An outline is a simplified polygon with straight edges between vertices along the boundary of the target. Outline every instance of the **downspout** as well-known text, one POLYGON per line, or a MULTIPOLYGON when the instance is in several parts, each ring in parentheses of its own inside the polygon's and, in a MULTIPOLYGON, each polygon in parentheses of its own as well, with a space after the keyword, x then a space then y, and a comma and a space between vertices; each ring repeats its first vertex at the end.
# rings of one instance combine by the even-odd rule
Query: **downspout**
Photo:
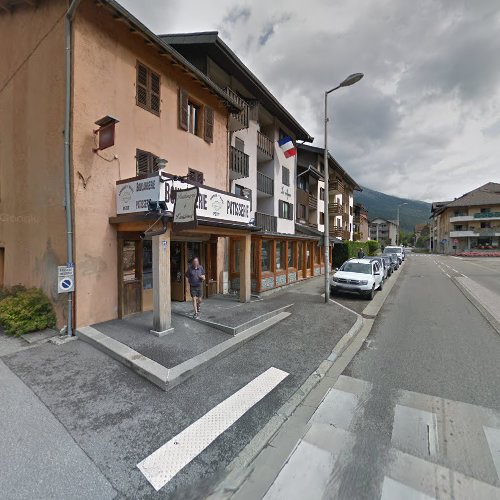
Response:
MULTIPOLYGON (((65 105, 64 128, 64 202, 66 218, 66 230, 67 264, 69 266, 74 267, 73 244, 73 226, 72 203, 71 180, 70 150, 71 132, 71 111, 72 73, 71 69, 72 59, 72 23, 76 9, 81 0, 72 0, 70 4, 64 19, 65 49, 65 105)), ((73 336, 73 304, 74 292, 68 292, 67 317, 67 336, 73 336)))

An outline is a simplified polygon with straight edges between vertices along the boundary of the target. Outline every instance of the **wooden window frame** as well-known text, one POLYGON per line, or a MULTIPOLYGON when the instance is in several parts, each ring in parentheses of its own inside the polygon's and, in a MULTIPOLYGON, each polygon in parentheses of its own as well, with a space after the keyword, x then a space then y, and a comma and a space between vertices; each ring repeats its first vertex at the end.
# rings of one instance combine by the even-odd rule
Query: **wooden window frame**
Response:
POLYGON ((136 65, 136 105, 158 116, 161 114, 161 78, 160 74, 154 71, 149 67, 137 60, 136 65), (145 82, 143 82, 140 74, 141 69, 144 70, 146 78, 145 82), (142 102, 140 98, 140 93, 141 89, 144 93, 146 102, 142 102), (154 103, 157 102, 157 109, 154 103))

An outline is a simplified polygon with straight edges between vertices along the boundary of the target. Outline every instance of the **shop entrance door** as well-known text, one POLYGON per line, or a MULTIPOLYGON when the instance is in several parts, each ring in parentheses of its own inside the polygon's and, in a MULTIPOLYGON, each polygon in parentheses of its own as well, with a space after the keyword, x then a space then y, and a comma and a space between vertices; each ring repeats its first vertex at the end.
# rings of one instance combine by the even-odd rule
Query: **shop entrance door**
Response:
POLYGON ((300 279, 305 278, 304 269, 304 246, 303 242, 299 241, 298 244, 298 279, 300 279))
POLYGON ((123 239, 119 248, 119 267, 121 286, 119 287, 120 291, 120 317, 125 317, 142 311, 142 270, 141 263, 142 261, 140 253, 142 249, 140 240, 123 239))
POLYGON ((175 301, 185 301, 185 252, 184 250, 186 242, 172 241, 170 246, 171 252, 171 265, 170 269, 171 273, 171 298, 175 301))

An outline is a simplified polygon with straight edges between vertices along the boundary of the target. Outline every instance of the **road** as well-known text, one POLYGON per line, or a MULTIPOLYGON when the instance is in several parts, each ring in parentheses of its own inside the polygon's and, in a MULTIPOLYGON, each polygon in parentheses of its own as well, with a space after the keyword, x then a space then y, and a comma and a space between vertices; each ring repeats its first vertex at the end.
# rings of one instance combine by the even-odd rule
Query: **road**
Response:
POLYGON ((500 259, 464 260, 446 256, 413 255, 408 258, 400 277, 375 320, 371 331, 362 348, 352 360, 311 417, 298 444, 265 496, 266 499, 333 498, 351 499, 446 498, 500 498, 500 335, 459 288, 457 278, 466 276, 498 296, 494 304, 500 309, 500 259))

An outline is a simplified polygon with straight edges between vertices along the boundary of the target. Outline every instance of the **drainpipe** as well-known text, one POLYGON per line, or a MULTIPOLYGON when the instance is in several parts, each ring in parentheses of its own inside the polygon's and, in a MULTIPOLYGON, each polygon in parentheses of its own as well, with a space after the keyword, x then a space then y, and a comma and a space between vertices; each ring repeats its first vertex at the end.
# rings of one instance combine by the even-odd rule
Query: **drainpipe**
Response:
MULTIPOLYGON (((66 217, 66 230, 67 264, 69 266, 74 267, 73 256, 73 227, 72 204, 71 179, 70 151, 71 131, 71 90, 72 80, 71 76, 72 50, 72 21, 80 0, 72 0, 70 4, 64 20, 65 46, 65 106, 64 129, 64 202, 66 217)), ((73 300, 74 292, 68 292, 67 317, 67 332, 68 336, 73 336, 73 300)))

